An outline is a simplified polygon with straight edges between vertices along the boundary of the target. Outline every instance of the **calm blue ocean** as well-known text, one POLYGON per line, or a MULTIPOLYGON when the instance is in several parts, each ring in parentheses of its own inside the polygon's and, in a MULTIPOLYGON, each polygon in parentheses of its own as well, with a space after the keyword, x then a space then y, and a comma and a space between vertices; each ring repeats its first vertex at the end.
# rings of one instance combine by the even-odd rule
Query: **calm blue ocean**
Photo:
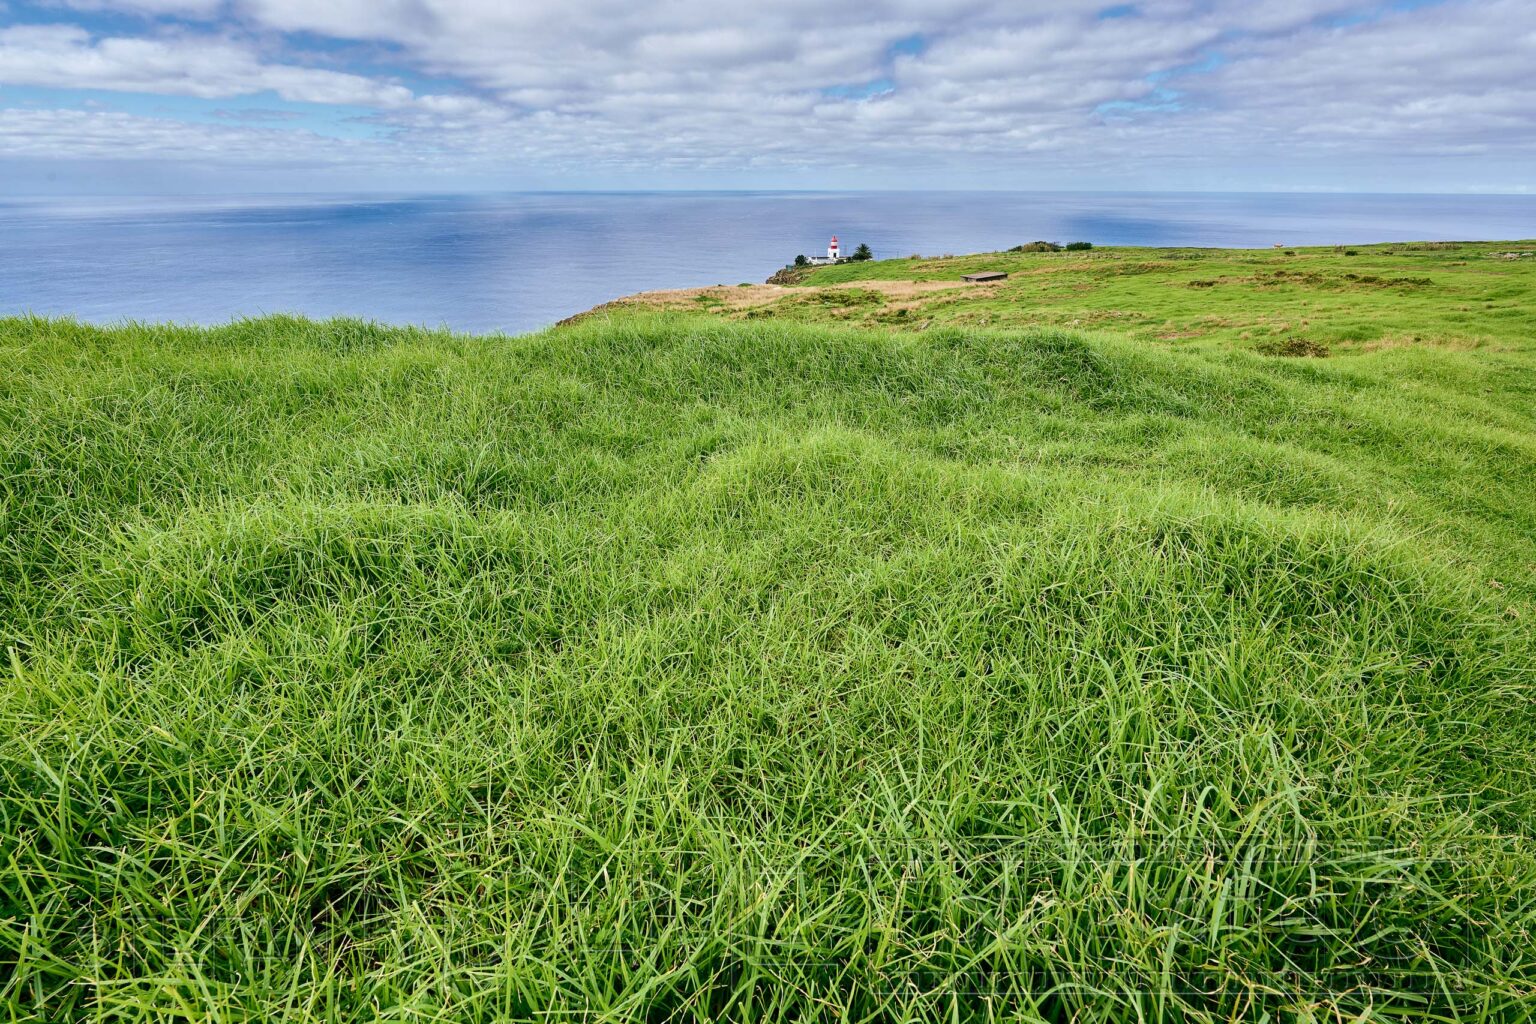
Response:
POLYGON ((617 296, 647 289, 761 281, 799 253, 821 253, 834 232, 848 249, 864 241, 881 257, 994 250, 1037 239, 1115 244, 1256 247, 1414 240, 1509 239, 1536 237, 1536 196, 1275 195, 1271 194, 899 193, 766 193, 515 194, 500 196, 352 197, 347 196, 0 201, 0 313, 33 312, 107 322, 129 319, 209 323, 268 312, 353 316, 474 331, 528 331, 617 296))

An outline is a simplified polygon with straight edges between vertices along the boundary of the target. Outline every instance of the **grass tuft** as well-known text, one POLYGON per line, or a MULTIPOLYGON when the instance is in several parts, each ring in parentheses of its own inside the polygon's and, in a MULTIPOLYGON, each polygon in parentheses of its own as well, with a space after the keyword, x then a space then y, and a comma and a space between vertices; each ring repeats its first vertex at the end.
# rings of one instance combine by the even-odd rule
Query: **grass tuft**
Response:
POLYGON ((209 329, 0 320, 0 929, 0 1003, 15 1020, 931 1020, 1524 1020, 1532 1013, 1536 919, 1535 462, 1530 351, 1401 347, 1329 360, 1283 360, 1225 347, 1173 346, 1062 328, 863 331, 777 321, 624 314, 522 338, 474 338, 355 322, 265 318, 209 329))

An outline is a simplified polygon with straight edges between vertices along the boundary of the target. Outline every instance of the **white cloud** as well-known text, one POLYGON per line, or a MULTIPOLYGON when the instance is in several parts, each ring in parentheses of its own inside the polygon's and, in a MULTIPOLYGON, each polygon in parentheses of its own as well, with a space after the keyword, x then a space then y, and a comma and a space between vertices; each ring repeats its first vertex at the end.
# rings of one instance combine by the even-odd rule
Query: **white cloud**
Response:
POLYGON ((389 158, 392 151, 369 141, 328 139, 308 132, 222 125, 188 124, 171 120, 110 112, 0 109, 0 156, 56 157, 62 154, 84 159, 112 159, 147 158, 208 161, 255 160, 289 166, 335 165, 363 158, 372 159, 389 158))
MULTIPOLYGON (((218 20, 130 37, 98 37, 75 25, 0 29, 0 82, 228 98, 270 91, 288 100, 366 108, 402 160, 583 168, 790 168, 949 169, 960 165, 1030 173, 1123 167, 1339 160, 1486 152, 1508 162, 1535 149, 1536 6, 1525 0, 1457 0, 1435 7, 1399 11, 1359 0, 1144 0, 1130 16, 1101 18, 1099 7, 1030 0, 871 0, 861 5, 795 0, 749 6, 690 0, 646 4, 628 0, 328 0, 70 0, 142 12, 173 11, 218 20), (296 51, 292 33, 333 38, 342 50, 296 51), (451 83, 426 90, 405 84, 422 76, 451 83), (342 62, 356 53, 369 57, 367 74, 342 62)), ((68 140, 55 132, 49 144, 67 150, 68 140)))
POLYGON ((56 5, 83 11, 115 10, 133 14, 156 15, 172 15, 186 17, 209 17, 219 12, 224 6, 224 0, 56 0, 56 5))
POLYGON ((93 40, 84 29, 69 24, 0 28, 0 81, 7 84, 143 92, 211 98, 226 98, 270 90, 292 101, 398 108, 413 99, 409 89, 353 74, 281 64, 262 64, 248 48, 219 39, 179 37, 157 39, 113 37, 93 40))

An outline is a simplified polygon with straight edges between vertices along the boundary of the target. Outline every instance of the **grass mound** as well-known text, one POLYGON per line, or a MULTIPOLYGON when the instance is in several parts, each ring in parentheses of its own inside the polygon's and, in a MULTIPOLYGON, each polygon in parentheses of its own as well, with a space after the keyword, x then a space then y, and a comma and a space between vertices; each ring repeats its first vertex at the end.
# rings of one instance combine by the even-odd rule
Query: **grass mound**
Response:
POLYGON ((1536 460, 1519 357, 1422 350, 1299 363, 1245 353, 1157 350, 1111 337, 1056 330, 889 335, 694 318, 594 317, 572 328, 519 339, 471 339, 342 323, 260 320, 211 331, 4 321, 2 626, 9 657, 0 710, 0 999, 21 1019, 699 1019, 1024 1020, 1525 1019, 1532 1005, 1536 878, 1531 610, 1536 460))

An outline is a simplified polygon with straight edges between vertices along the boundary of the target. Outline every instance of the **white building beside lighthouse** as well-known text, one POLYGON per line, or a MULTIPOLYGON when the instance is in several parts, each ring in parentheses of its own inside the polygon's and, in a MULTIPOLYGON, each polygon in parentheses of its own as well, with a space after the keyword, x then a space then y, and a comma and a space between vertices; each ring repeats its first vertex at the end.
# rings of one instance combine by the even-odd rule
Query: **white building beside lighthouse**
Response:
POLYGON ((845 260, 841 253, 838 238, 834 235, 831 239, 825 257, 813 256, 807 259, 808 263, 814 265, 824 265, 840 263, 845 260))

